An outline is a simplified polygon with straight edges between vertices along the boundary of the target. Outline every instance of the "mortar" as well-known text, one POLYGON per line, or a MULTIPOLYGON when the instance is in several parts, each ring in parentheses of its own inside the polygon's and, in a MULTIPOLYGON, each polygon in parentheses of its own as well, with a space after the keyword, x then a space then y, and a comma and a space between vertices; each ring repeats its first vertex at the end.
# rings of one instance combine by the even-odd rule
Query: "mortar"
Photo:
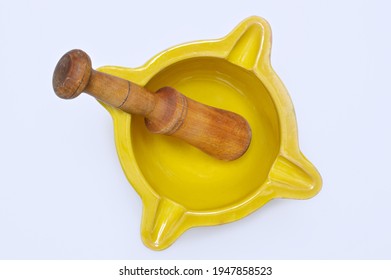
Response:
POLYGON ((242 218, 256 210, 272 199, 277 198, 305 199, 314 196, 321 188, 321 177, 315 168, 299 150, 296 121, 293 106, 287 91, 270 65, 271 33, 269 25, 263 18, 251 17, 240 23, 232 32, 222 39, 199 41, 176 46, 160 53, 140 68, 130 68, 109 66, 99 68, 98 71, 110 74, 136 83, 154 92, 163 87, 171 86, 186 96, 201 103, 236 113, 246 119, 251 128, 252 134, 251 142, 246 152, 240 158, 230 161, 224 161, 215 158, 179 139, 163 135, 152 134, 146 127, 142 116, 132 115, 101 102, 112 116, 114 123, 115 140, 118 156, 126 177, 142 199, 143 207, 141 234, 144 244, 153 250, 160 250, 168 247, 184 232, 191 227, 216 225, 231 222, 242 218))

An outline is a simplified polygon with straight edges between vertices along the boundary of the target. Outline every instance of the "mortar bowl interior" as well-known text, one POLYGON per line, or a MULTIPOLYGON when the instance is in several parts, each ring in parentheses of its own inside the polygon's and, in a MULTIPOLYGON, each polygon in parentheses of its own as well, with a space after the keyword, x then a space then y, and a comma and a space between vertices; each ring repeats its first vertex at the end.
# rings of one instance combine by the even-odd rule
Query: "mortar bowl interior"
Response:
POLYGON ((266 181, 270 170, 279 152, 280 146, 280 139, 278 115, 269 93, 258 77, 254 73, 221 58, 211 57, 196 57, 174 63, 153 76, 146 85, 148 89, 154 92, 165 86, 173 87, 188 97, 205 104, 237 113, 242 116, 249 122, 252 132, 251 143, 246 153, 237 160, 229 161, 218 160, 179 139, 169 136, 152 134, 146 129, 143 118, 138 116, 132 117, 131 128, 131 140, 136 161, 142 173, 154 192, 183 206, 190 211, 213 211, 237 205, 251 198, 266 181))

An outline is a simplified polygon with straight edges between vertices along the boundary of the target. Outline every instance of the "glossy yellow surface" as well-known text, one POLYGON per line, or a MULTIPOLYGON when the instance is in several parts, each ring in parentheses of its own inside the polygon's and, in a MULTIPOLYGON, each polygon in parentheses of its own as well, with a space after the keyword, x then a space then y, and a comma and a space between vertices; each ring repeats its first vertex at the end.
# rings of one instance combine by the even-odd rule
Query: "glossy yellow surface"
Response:
POLYGON ((98 70, 127 79, 144 86, 153 91, 165 86, 172 86, 188 97, 206 104, 238 113, 246 118, 251 127, 253 135, 249 149, 241 158, 228 162, 217 160, 184 142, 169 136, 151 134, 146 128, 142 117, 132 116, 114 108, 104 105, 113 117, 117 152, 124 171, 129 181, 142 199, 144 208, 141 229, 141 234, 145 245, 152 249, 159 250, 168 247, 185 231, 191 227, 213 225, 235 221, 251 213, 273 198, 288 198, 305 199, 313 196, 321 189, 321 177, 315 168, 301 153, 298 146, 296 121, 292 104, 287 91, 270 65, 271 32, 268 24, 263 18, 251 17, 242 22, 228 35, 221 39, 210 41, 199 41, 174 47, 157 55, 142 67, 134 69, 119 67, 103 67, 98 70))

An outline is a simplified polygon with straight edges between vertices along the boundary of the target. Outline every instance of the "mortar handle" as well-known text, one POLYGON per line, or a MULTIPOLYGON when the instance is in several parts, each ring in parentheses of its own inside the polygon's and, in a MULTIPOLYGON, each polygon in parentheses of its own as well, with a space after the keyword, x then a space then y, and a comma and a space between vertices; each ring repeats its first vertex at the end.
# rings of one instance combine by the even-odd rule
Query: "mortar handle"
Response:
POLYGON ((202 104, 184 96, 173 88, 165 87, 153 93, 145 88, 124 79, 97 71, 92 69, 90 57, 84 52, 80 50, 72 50, 64 55, 58 62, 53 75, 53 89, 60 98, 67 99, 72 99, 85 92, 105 103, 131 114, 136 114, 144 116, 146 125, 149 131, 160 134, 171 135, 182 139, 210 155, 223 160, 233 160, 238 158, 246 152, 251 140, 251 129, 246 120, 238 114, 202 104))

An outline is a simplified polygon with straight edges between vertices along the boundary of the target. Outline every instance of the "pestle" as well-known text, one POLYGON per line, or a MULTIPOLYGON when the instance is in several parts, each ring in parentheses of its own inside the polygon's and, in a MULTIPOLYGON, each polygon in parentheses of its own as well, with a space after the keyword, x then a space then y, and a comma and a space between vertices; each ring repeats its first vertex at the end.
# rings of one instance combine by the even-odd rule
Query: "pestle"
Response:
POLYGON ((143 87, 124 79, 93 70, 90 58, 83 50, 72 50, 67 53, 59 60, 53 75, 53 88, 58 97, 65 99, 72 99, 84 92, 103 102, 128 113, 144 116, 147 129, 153 133, 171 135, 181 139, 216 158, 227 161, 237 159, 245 153, 251 141, 251 130, 247 121, 241 116, 235 113, 202 104, 187 97, 171 87, 164 87, 153 93, 143 87))

